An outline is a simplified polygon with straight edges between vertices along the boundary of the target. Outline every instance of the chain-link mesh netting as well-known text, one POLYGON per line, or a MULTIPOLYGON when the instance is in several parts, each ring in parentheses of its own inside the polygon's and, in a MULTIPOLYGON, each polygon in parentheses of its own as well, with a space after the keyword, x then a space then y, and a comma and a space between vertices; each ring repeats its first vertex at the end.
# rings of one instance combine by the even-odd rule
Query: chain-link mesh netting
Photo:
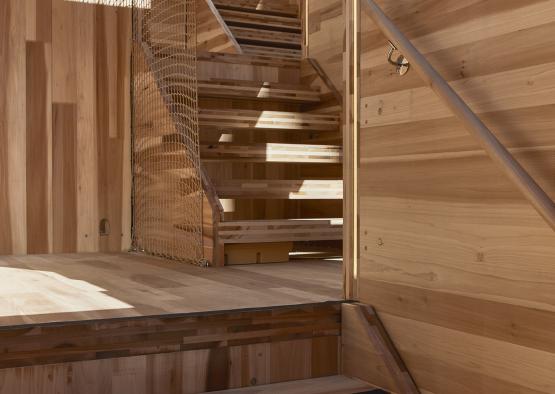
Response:
POLYGON ((133 243, 135 248, 147 253, 181 261, 199 263, 202 258, 202 187, 200 173, 197 84, 196 75, 196 9, 195 0, 133 0, 133 47, 132 54, 133 168, 134 174, 133 207, 133 243))

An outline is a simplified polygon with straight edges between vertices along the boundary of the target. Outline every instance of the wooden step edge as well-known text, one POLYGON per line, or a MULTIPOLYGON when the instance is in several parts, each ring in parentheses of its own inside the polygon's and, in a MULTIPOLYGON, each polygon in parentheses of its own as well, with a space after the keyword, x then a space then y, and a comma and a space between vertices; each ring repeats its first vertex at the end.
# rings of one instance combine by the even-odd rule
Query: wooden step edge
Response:
POLYGON ((343 237, 343 219, 330 220, 322 219, 292 219, 288 220, 232 221, 219 223, 218 230, 218 237, 223 244, 246 244, 288 242, 332 241, 341 240, 343 237))
POLYGON ((290 12, 286 12, 277 10, 271 10, 257 9, 232 5, 223 4, 216 0, 213 0, 214 3, 218 9, 222 10, 226 10, 243 12, 247 12, 255 14, 274 16, 284 17, 289 18, 299 18, 298 12, 294 11, 290 12))
POLYGON ((218 196, 222 199, 275 200, 343 200, 343 180, 329 179, 307 180, 303 179, 287 180, 272 180, 264 179, 260 180, 244 179, 235 179, 231 180, 223 180, 215 184, 218 196))
POLYGON ((197 54, 197 61, 202 62, 228 63, 231 64, 241 64, 255 66, 259 66, 277 68, 292 68, 299 69, 300 65, 301 59, 286 57, 275 57, 271 54, 267 55, 247 54, 249 53, 241 54, 235 54, 199 51, 197 54))
POLYGON ((200 149, 202 159, 206 161, 256 162, 266 163, 271 162, 289 163, 293 164, 304 163, 317 163, 338 164, 342 163, 342 147, 337 145, 283 144, 273 143, 248 145, 232 144, 227 144, 201 144, 200 149))
POLYGON ((269 83, 241 83, 241 81, 235 81, 227 83, 208 81, 199 81, 198 86, 198 91, 199 97, 224 98, 230 98, 242 100, 256 100, 265 101, 288 102, 311 104, 321 103, 321 94, 317 91, 300 85, 296 86, 281 86, 269 83))
POLYGON ((370 393, 377 394, 386 392, 359 380, 340 375, 334 376, 302 380, 291 381, 283 383, 279 383, 227 390, 213 392, 213 394, 274 394, 278 393, 297 394, 351 394, 370 393))

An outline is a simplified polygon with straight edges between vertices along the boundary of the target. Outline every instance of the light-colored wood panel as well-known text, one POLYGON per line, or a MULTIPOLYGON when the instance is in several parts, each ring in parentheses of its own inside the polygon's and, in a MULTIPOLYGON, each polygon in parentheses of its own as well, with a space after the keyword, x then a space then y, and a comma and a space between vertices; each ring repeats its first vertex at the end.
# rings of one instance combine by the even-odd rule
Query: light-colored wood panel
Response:
MULTIPOLYGON (((473 0, 455 3, 455 10, 451 1, 444 4, 452 8, 452 12, 439 3, 431 4, 430 7, 435 7, 437 11, 433 14, 422 18, 409 17, 410 13, 408 8, 398 12, 405 17, 401 20, 395 19, 404 33, 408 36, 419 51, 425 54, 443 49, 466 44, 533 27, 552 22, 555 14, 555 6, 550 1, 540 0, 525 1, 521 0, 489 0, 485 2, 473 0)), ((364 17, 365 31, 375 31, 375 34, 363 35, 362 40, 378 47, 364 49, 361 58, 365 69, 386 62, 387 41, 372 22, 364 17)), ((391 4, 389 0, 384 0, 377 2, 382 6, 391 4)), ((393 13, 386 12, 391 18, 393 13)), ((418 7, 420 3, 414 3, 418 7)))
MULTIPOLYGON (((447 153, 456 153, 462 155, 480 155, 483 151, 457 118, 452 118, 437 119, 401 124, 363 128, 360 135, 361 147, 361 163, 368 163, 378 161, 401 161, 406 160, 430 158, 447 153)), ((539 150, 555 145, 555 135, 552 131, 552 126, 555 121, 555 105, 547 105, 481 114, 480 117, 501 142, 510 149, 517 148, 535 149, 539 150)))
POLYGON ((26 45, 25 41, 26 29, 26 6, 25 2, 13 0, 2 1, 0 8, 0 18, 3 22, 0 28, 0 58, 1 70, 0 75, 2 90, 0 94, 0 146, 0 166, 1 198, 0 202, 2 217, 5 221, 0 232, 0 252, 7 254, 24 254, 27 250, 26 174, 26 45))
POLYGON ((382 319, 417 381, 425 388, 435 392, 438 388, 427 375, 441 370, 441 364, 449 371, 458 371, 462 374, 473 374, 475 378, 459 383, 466 387, 466 391, 458 386, 451 387, 451 392, 455 393, 471 391, 478 392, 514 392, 551 393, 555 388, 555 376, 553 372, 555 365, 555 354, 519 346, 428 324, 392 316, 382 313, 382 319), (419 379, 421 372, 426 370, 427 379, 419 379), (514 390, 507 389, 514 384, 514 390))
MULTIPOLYGON (((496 36, 482 40, 440 50, 426 54, 426 58, 447 81, 452 81, 481 76, 522 68, 529 67, 555 61, 555 50, 551 44, 550 35, 554 28, 552 23, 548 23, 496 36), (542 57, 528 55, 541 51, 542 57)), ((401 78, 395 71, 393 66, 386 62, 383 56, 384 63, 360 70, 365 82, 362 87, 361 95, 366 96, 425 86, 424 81, 415 73, 409 72, 401 78)))
POLYGON ((81 4, 75 4, 75 17, 80 22, 76 24, 75 39, 75 60, 77 119, 77 131, 76 148, 79 159, 76 170, 77 180, 77 252, 93 252, 98 250, 99 235, 98 228, 99 224, 98 215, 98 169, 96 163, 98 156, 98 149, 96 133, 96 117, 97 113, 96 96, 95 63, 95 9, 93 5, 81 4))
MULTIPOLYGON (((470 78, 450 84, 475 113, 493 112, 544 105, 554 104, 555 90, 555 74, 553 70, 554 62, 540 65, 508 71, 486 76, 470 78)), ((452 113, 436 94, 430 88, 416 88, 393 93, 372 96, 363 98, 361 102, 362 113, 361 124, 364 127, 402 123, 451 117, 452 113)))
POLYGON ((555 313, 546 311, 518 306, 513 304, 488 301, 475 294, 467 296, 426 289, 419 287, 399 285, 391 283, 362 278, 360 282, 360 296, 365 299, 372 299, 376 308, 389 314, 409 319, 432 324, 439 326, 539 350, 551 352, 555 352, 555 339, 552 334, 555 323, 555 313))

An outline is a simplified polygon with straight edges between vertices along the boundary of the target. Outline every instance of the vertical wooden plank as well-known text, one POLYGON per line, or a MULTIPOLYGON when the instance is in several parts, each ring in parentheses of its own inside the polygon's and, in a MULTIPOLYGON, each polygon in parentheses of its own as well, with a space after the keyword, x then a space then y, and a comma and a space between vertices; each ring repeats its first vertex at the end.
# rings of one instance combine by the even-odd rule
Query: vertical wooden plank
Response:
POLYGON ((182 364, 183 360, 180 353, 169 353, 165 354, 157 354, 147 357, 147 370, 149 371, 147 387, 147 392, 153 394, 157 393, 174 394, 181 394, 181 387, 183 386, 182 377, 182 364))
POLYGON ((344 1, 344 15, 346 24, 344 64, 345 81, 344 104, 343 118, 345 122, 343 135, 344 157, 343 171, 344 189, 344 246, 343 253, 345 273, 345 297, 349 299, 356 298, 357 294, 358 262, 358 231, 359 227, 358 208, 358 191, 357 186, 358 178, 358 145, 359 123, 358 117, 359 103, 359 78, 360 50, 359 46, 360 30, 360 0, 344 1))
POLYGON ((182 352, 182 382, 184 382, 184 386, 182 389, 182 394, 193 394, 205 392, 207 385, 206 386, 207 379, 208 363, 210 355, 210 350, 206 349, 200 349, 198 350, 182 352))
POLYGON ((299 340, 273 343, 271 345, 271 383, 282 382, 284 381, 308 379, 311 375, 311 351, 312 339, 299 340))
POLYGON ((78 234, 77 241, 77 252, 94 252, 98 250, 99 238, 98 227, 99 223, 98 206, 98 171, 97 167, 98 151, 96 132, 96 109, 95 62, 96 58, 95 47, 95 6, 88 4, 75 4, 74 15, 78 22, 73 33, 76 43, 74 55, 75 61, 77 120, 77 227, 78 234))
POLYGON ((147 377, 148 373, 147 366, 147 356, 139 356, 141 357, 117 358, 119 359, 106 360, 105 362, 111 361, 113 370, 112 379, 111 392, 115 394, 120 393, 147 394, 147 377))
POLYGON ((118 99, 117 104, 118 126, 119 134, 123 141, 121 146, 122 164, 122 175, 121 186, 122 190, 120 203, 121 231, 121 236, 119 250, 128 251, 131 247, 131 195, 132 191, 131 162, 131 68, 130 64, 131 54, 131 38, 132 34, 131 17, 131 10, 128 8, 118 8, 118 28, 117 32, 118 42, 118 73, 117 77, 118 85, 118 99))
POLYGON ((26 54, 25 39, 26 31, 25 4, 18 0, 2 0, 0 4, 0 87, 0 153, 0 217, 2 221, 0 228, 0 254, 25 254, 27 250, 26 227, 26 149, 25 117, 26 109, 26 54))
MULTIPOLYGON (((119 72, 121 69, 125 73, 126 69, 119 67, 119 61, 125 61, 118 55, 121 39, 113 39, 118 36, 118 11, 116 7, 96 6, 95 46, 96 50, 96 73, 97 136, 98 150, 98 206, 99 220, 106 219, 110 225, 110 232, 99 238, 99 251, 121 251, 122 217, 121 213, 123 177, 123 128, 120 132, 119 126, 123 122, 118 122, 119 114, 118 100, 125 100, 125 96, 118 94, 121 87, 118 83, 119 72)), ((125 54, 125 45, 122 50, 125 54)))
POLYGON ((230 352, 231 363, 230 370, 230 388, 238 388, 258 385, 269 384, 271 380, 271 375, 270 358, 271 348, 269 343, 256 344, 231 347, 230 352))
POLYGON ((312 369, 311 378, 315 378, 335 375, 339 374, 339 342, 338 337, 330 336, 325 337, 320 337, 312 339, 312 369))
POLYGON ((53 108, 52 166, 53 246, 53 253, 64 253, 75 252, 77 247, 77 203, 76 196, 77 190, 76 167, 76 148, 77 112, 75 104, 54 103, 53 108))
POLYGON ((48 253, 52 250, 51 246, 52 234, 51 220, 52 216, 51 185, 52 174, 51 169, 52 128, 51 77, 51 45, 38 42, 28 42, 26 52, 27 57, 26 66, 26 80, 27 84, 26 105, 26 132, 27 142, 26 157, 27 161, 26 165, 27 173, 26 181, 27 191, 27 253, 33 254, 48 253))
POLYGON ((26 38, 28 41, 51 42, 52 30, 52 0, 25 0, 26 12, 26 38))
POLYGON ((35 41, 37 37, 37 26, 36 22, 37 18, 37 0, 25 0, 26 12, 26 40, 31 41, 35 41))
POLYGON ((53 60, 52 75, 52 101, 59 103, 76 103, 77 98, 76 79, 76 58, 75 54, 76 46, 76 41, 74 33, 77 22, 75 11, 76 7, 75 3, 69 2, 62 0, 52 0, 52 56, 53 60))
POLYGON ((229 348, 216 348, 210 350, 210 353, 208 361, 208 367, 206 385, 206 391, 225 390, 229 388, 229 375, 230 353, 229 348))

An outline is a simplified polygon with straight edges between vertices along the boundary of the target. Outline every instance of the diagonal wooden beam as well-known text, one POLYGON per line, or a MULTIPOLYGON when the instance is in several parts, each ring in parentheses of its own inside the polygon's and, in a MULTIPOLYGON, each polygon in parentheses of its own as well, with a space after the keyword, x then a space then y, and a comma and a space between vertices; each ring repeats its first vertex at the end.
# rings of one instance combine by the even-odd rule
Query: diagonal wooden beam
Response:
POLYGON ((369 339, 377 351, 381 354, 382 358, 398 388, 401 394, 419 394, 420 392, 416 384, 409 371, 388 334, 383 324, 379 318, 374 308, 365 304, 359 303, 354 303, 360 318, 365 322, 365 329, 369 339))

